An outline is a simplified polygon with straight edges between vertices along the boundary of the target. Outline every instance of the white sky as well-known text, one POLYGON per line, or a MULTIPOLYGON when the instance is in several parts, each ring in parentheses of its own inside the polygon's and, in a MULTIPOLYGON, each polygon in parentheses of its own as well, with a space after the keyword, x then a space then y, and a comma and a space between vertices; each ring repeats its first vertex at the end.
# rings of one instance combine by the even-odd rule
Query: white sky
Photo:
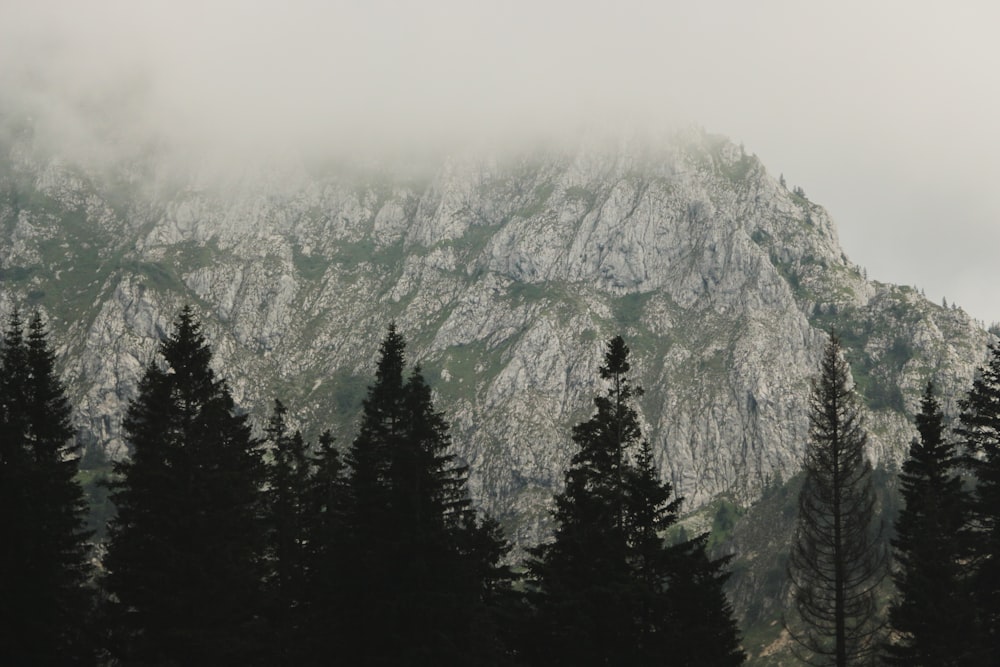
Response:
POLYGON ((688 121, 733 138, 832 212, 846 253, 875 279, 923 287, 931 299, 956 302, 987 323, 1000 318, 1000 157, 1000 4, 993 2, 738 0, 491 1, 457 0, 318 2, 63 0, 3 0, 0 4, 0 108, 20 108, 34 115, 61 149, 116 153, 152 136, 188 153, 251 154, 265 150, 389 150, 555 136, 585 126, 664 126, 688 121))

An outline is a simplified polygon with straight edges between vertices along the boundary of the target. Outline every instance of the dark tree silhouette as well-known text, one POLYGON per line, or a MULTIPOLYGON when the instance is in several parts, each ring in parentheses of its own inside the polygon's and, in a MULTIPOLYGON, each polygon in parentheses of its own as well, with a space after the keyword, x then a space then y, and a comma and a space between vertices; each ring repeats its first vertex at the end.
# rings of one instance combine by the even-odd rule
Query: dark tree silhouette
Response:
POLYGON ((329 656, 342 651, 345 641, 344 628, 355 613, 345 603, 345 578, 349 575, 344 566, 346 535, 345 514, 347 495, 345 468, 329 431, 322 433, 316 448, 305 442, 300 432, 289 430, 286 407, 277 399, 266 427, 264 441, 270 454, 265 493, 267 536, 267 571, 265 583, 268 616, 271 626, 269 663, 286 665, 320 665, 329 663, 329 656))
POLYGON ((979 372, 967 397, 961 402, 960 424, 957 432, 964 444, 967 464, 971 470, 975 483, 972 501, 973 530, 971 539, 974 600, 980 637, 977 642, 976 664, 993 665, 1000 664, 1000 346, 990 345, 988 362, 979 372))
MULTIPOLYGON (((712 559, 708 556, 707 545, 709 534, 705 533, 690 540, 682 542, 672 549, 669 598, 672 609, 670 641, 664 643, 662 655, 674 656, 670 663, 687 667, 705 665, 734 666, 743 664, 745 657, 740 645, 738 628, 731 605, 722 589, 730 574, 724 569, 731 557, 712 559)), ((650 654, 649 664, 658 664, 655 654, 650 654)))
POLYGON ((318 446, 310 458, 310 472, 302 497, 304 508, 304 547, 305 589, 302 593, 301 606, 297 613, 305 631, 301 633, 301 654, 293 652, 291 657, 297 659, 296 664, 327 664, 330 655, 342 654, 351 640, 347 634, 356 620, 356 611, 346 603, 352 574, 347 566, 347 550, 348 538, 346 518, 348 495, 345 466, 335 445, 333 436, 327 431, 320 436, 318 446))
POLYGON ((507 574, 498 561, 508 550, 492 521, 480 521, 472 508, 467 489, 467 470, 453 459, 448 426, 442 414, 434 409, 430 390, 418 368, 404 380, 405 343, 393 325, 381 345, 375 380, 364 402, 361 428, 348 453, 350 501, 346 518, 349 531, 347 602, 353 613, 346 640, 351 658, 361 664, 486 664, 498 659, 490 617, 491 596, 507 574))
POLYGON ((554 540, 533 550, 528 566, 537 590, 531 597, 537 609, 537 632, 526 639, 525 654, 532 664, 558 665, 661 664, 666 660, 679 665, 739 665, 744 661, 731 611, 721 591, 721 562, 709 560, 704 550, 704 536, 671 548, 662 541, 660 533, 676 521, 681 500, 671 500, 671 486, 657 479, 648 442, 644 442, 632 399, 642 392, 629 382, 629 350, 620 336, 609 341, 600 376, 610 384, 606 395, 595 397, 596 414, 573 429, 573 440, 579 447, 566 474, 565 490, 556 496, 554 540), (701 642, 685 635, 694 631, 701 642))
POLYGON ((312 513, 308 500, 312 469, 307 446, 299 431, 290 432, 287 422, 287 409, 279 400, 275 400, 272 414, 266 427, 264 440, 271 456, 266 475, 265 508, 267 539, 267 558, 266 587, 268 614, 272 627, 271 645, 275 664, 301 664, 307 652, 306 643, 311 634, 307 619, 307 600, 311 589, 308 549, 317 515, 312 513))
POLYGON ((112 654, 127 664, 251 664, 262 661, 260 628, 263 537, 261 498, 263 463, 244 416, 237 412, 225 381, 217 378, 210 367, 212 354, 190 307, 185 307, 175 322, 174 331, 159 347, 164 364, 150 363, 140 383, 138 396, 130 403, 123 426, 132 451, 130 460, 115 463, 111 497, 118 511, 109 528, 106 586, 111 598, 112 654))
POLYGON ((19 312, 12 313, 0 347, 0 540, 0 664, 86 664, 94 660, 91 630, 84 624, 92 614, 93 594, 88 582, 91 573, 88 561, 90 533, 85 530, 86 505, 77 476, 79 455, 70 418, 71 408, 55 369, 55 361, 40 314, 34 313, 26 339, 19 312))
POLYGON ((855 395, 850 386, 850 369, 843 357, 839 339, 832 334, 810 395, 810 439, 805 453, 803 487, 800 494, 798 522, 788 568, 794 595, 794 617, 784 623, 797 644, 799 658, 808 664, 845 666, 869 660, 876 649, 880 627, 876 590, 885 573, 885 551, 880 542, 881 525, 877 523, 871 466, 865 455, 867 436, 862 427, 855 395))
POLYGON ((885 663, 916 667, 944 667, 970 664, 970 652, 973 648, 974 615, 968 602, 969 590, 965 564, 969 556, 967 527, 970 498, 959 475, 960 460, 954 444, 944 437, 944 418, 930 382, 925 389, 916 423, 919 435, 912 443, 900 474, 901 492, 904 505, 895 523, 895 536, 892 542, 897 568, 893 574, 898 596, 889 607, 889 625, 896 640, 886 648, 885 663))

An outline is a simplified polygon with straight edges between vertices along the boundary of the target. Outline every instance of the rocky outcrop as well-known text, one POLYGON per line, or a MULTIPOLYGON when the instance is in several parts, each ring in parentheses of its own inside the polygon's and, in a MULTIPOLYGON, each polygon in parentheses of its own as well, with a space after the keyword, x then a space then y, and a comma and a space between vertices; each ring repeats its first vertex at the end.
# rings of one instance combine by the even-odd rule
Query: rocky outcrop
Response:
POLYGON ((409 340, 409 356, 423 366, 453 424, 456 447, 471 466, 473 488, 481 503, 502 517, 519 542, 535 541, 545 529, 548 503, 571 453, 570 425, 588 414, 604 340, 621 332, 633 349, 640 383, 647 389, 640 406, 661 470, 693 509, 722 494, 742 504, 752 502, 771 481, 795 474, 806 438, 806 395, 830 327, 844 335, 859 386, 868 401, 874 459, 898 461, 913 433, 907 418, 926 379, 934 379, 947 397, 962 393, 984 355, 987 336, 963 311, 933 306, 909 288, 867 282, 839 247, 834 225, 824 210, 771 177, 757 158, 724 139, 693 130, 661 145, 624 144, 612 151, 578 150, 511 159, 456 157, 424 170, 312 171, 248 174, 225 183, 152 179, 153 165, 98 173, 26 150, 24 137, 5 148, 0 180, 0 309, 40 306, 49 316, 85 442, 115 457, 128 455, 119 422, 140 375, 181 303, 194 303, 239 402, 259 417, 279 395, 311 434, 330 425, 346 443, 385 327, 394 320, 409 340))

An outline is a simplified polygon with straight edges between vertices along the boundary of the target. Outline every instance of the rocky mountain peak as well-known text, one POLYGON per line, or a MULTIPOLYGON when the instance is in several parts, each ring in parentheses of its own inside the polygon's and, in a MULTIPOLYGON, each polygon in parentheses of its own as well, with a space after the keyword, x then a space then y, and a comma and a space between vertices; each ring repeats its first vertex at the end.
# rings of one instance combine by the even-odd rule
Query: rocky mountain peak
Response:
POLYGON ((806 394, 829 329, 837 329, 847 344, 856 382, 868 405, 873 458, 898 461, 913 432, 907 420, 925 380, 933 378, 947 396, 964 392, 988 338, 963 311, 933 306, 912 289, 867 281, 840 248, 834 223, 823 208, 769 174, 759 159, 725 138, 690 130, 659 143, 632 141, 498 157, 455 156, 413 169, 355 169, 314 164, 284 171, 247 170, 222 181, 158 176, 155 161, 126 166, 110 174, 35 153, 21 139, 4 146, 0 177, 0 311, 38 305, 48 314, 77 410, 77 423, 89 448, 127 456, 119 421, 143 368, 181 304, 193 302, 238 401, 259 417, 278 395, 309 432, 332 425, 346 443, 385 327, 393 320, 410 341, 409 355, 422 364, 454 426, 455 442, 471 466, 473 491, 523 542, 537 539, 546 524, 548 503, 571 453, 569 426, 589 413, 604 341, 620 332, 632 348, 644 394, 641 411, 662 472, 693 509, 720 495, 748 504, 768 483, 796 472, 806 435, 806 394))

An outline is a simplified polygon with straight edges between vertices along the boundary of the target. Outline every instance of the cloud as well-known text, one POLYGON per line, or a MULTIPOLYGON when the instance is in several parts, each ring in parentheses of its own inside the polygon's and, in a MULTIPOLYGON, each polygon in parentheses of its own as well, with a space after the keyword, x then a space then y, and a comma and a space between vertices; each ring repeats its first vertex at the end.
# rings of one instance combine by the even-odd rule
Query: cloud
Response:
POLYGON ((1000 50, 993 35, 1000 8, 988 2, 953 3, 740 1, 656 2, 633 0, 462 2, 456 0, 337 2, 167 2, 7 0, 0 10, 0 108, 35 117, 45 139, 64 153, 114 158, 152 143, 192 156, 244 156, 303 151, 350 154, 421 150, 482 142, 498 145, 572 136, 590 127, 663 126, 690 121, 736 139, 830 210, 839 224, 846 252, 882 280, 916 284, 970 307, 979 317, 1000 319, 1000 307, 980 284, 1000 284, 1000 269, 946 260, 950 256, 980 259, 983 247, 1000 247, 1000 195, 993 193, 1000 173, 1000 91, 992 84, 1000 67, 1000 50))
POLYGON ((4 60, 13 64, 2 83, 21 93, 36 115, 51 116, 52 129, 110 124, 122 134, 137 132, 183 144, 212 143, 233 149, 281 146, 372 146, 548 134, 568 126, 598 122, 623 112, 638 114, 669 95, 648 93, 644 72, 650 55, 622 34, 627 25, 601 25, 608 7, 570 4, 499 3, 493 8, 462 2, 398 3, 132 3, 104 1, 84 3, 20 3, 4 34, 4 60))

